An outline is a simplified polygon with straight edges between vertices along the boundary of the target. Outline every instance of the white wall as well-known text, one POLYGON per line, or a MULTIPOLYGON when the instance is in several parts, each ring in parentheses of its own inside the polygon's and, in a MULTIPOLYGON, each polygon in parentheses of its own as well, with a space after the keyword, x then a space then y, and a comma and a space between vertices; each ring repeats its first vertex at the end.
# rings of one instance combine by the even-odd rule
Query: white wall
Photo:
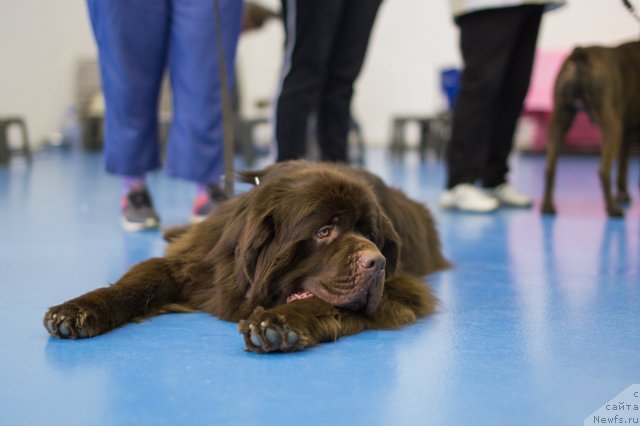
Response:
MULTIPOLYGON (((386 144, 390 117, 398 113, 413 113, 426 114, 437 110, 445 103, 439 92, 437 74, 441 67, 459 64, 456 29, 451 20, 447 0, 384 0, 375 25, 365 67, 357 85, 353 111, 363 126, 368 141, 373 144, 386 144)), ((39 0, 0 0, 0 115, 23 114, 27 119, 34 141, 39 142, 48 134, 57 129, 65 108, 73 102, 74 62, 83 57, 96 55, 84 0, 45 1, 39 0)), ((561 10, 547 14, 544 21, 539 46, 543 48, 568 49, 579 43, 612 43, 638 37, 640 27, 617 0, 570 0, 569 5, 561 10)), ((282 49, 282 28, 275 21, 260 32, 243 36, 239 57, 245 100, 245 114, 256 114, 252 99, 270 98, 277 85, 282 49)), ((264 0, 267 4, 278 5, 278 0, 264 0)))
POLYGON ((95 49, 86 11, 85 1, 79 0, 44 1, 40 0, 0 0, 0 116, 19 114, 26 118, 33 142, 38 143, 49 133, 56 130, 63 115, 65 107, 73 102, 74 61, 83 56, 95 56, 95 49))

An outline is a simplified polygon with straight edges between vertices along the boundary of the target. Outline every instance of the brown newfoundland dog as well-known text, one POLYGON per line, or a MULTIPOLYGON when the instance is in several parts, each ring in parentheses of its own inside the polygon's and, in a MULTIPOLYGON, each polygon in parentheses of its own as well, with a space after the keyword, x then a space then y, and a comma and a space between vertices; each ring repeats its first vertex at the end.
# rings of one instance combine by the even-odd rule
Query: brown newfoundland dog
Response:
POLYGON ((50 309, 44 317, 44 326, 53 336, 72 339, 96 336, 131 321, 167 312, 204 311, 226 320, 238 322, 247 349, 256 353, 296 351, 368 329, 395 329, 435 311, 436 300, 419 277, 449 266, 442 254, 433 218, 424 206, 411 200, 399 191, 388 187, 377 177, 365 171, 343 166, 296 161, 274 165, 261 171, 241 174, 242 181, 258 184, 253 189, 222 204, 202 223, 168 231, 165 236, 169 241, 166 256, 138 263, 113 285, 98 289, 50 309))

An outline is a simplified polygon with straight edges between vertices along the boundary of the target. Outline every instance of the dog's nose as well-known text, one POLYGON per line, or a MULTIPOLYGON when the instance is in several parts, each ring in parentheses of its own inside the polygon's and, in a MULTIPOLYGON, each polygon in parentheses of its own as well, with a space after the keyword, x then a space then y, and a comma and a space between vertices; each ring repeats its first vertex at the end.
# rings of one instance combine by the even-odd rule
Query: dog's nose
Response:
POLYGON ((365 270, 381 270, 385 268, 386 264, 386 259, 380 252, 372 250, 364 250, 358 253, 358 263, 361 268, 365 270))

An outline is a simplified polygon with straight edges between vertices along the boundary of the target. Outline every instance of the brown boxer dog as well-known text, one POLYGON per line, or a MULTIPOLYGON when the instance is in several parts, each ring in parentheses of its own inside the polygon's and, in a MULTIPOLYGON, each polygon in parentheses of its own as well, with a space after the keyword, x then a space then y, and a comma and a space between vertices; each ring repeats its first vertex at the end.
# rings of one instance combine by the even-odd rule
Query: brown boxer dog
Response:
POLYGON ((559 150, 578 110, 585 109, 591 121, 598 125, 602 133, 601 156, 599 175, 607 212, 610 217, 623 217, 623 211, 619 204, 629 202, 630 198, 627 189, 628 158, 632 141, 637 138, 640 127, 640 41, 634 41, 614 47, 593 46, 576 48, 564 62, 556 79, 554 90, 554 105, 550 124, 545 175, 545 189, 542 207, 542 213, 555 214, 553 199, 553 191, 556 163, 559 150), (615 158, 618 162, 617 195, 615 200, 611 188, 612 165, 615 158))

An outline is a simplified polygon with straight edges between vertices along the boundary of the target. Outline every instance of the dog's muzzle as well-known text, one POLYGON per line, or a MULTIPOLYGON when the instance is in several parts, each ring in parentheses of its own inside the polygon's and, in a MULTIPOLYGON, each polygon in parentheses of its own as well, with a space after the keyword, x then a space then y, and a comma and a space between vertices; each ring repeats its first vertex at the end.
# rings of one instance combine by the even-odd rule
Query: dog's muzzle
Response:
POLYGON ((368 249, 357 252, 355 266, 355 272, 354 293, 349 301, 343 304, 337 305, 339 307, 356 311, 363 309, 367 316, 372 316, 377 309, 381 299, 384 288, 386 259, 378 250, 368 249))

